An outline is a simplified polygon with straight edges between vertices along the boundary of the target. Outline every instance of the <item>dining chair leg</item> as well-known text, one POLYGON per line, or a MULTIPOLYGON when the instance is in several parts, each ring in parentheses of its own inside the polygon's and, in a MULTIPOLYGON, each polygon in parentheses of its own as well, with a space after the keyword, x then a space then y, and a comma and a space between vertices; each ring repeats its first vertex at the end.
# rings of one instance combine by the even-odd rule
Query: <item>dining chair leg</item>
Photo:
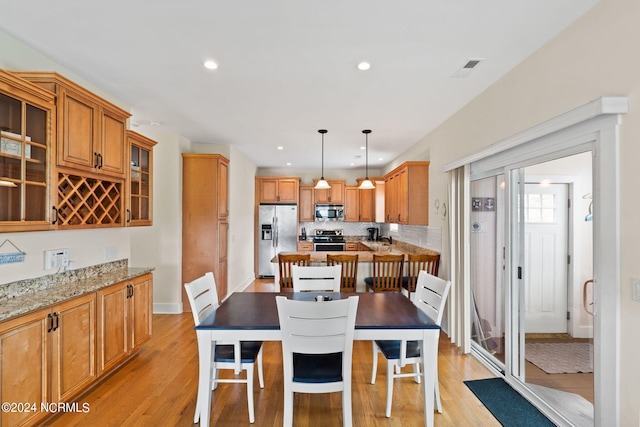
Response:
POLYGON ((343 399, 342 403, 343 407, 343 427, 352 427, 352 404, 351 391, 350 386, 345 386, 342 393, 343 395, 343 399))
POLYGON ((262 348, 261 346, 257 357, 258 367, 258 375, 260 388, 264 388, 263 364, 262 348))
POLYGON ((293 392, 286 387, 285 384, 284 399, 283 427, 292 427, 293 423, 293 392))
POLYGON ((442 414, 442 407, 439 390, 439 387, 438 372, 436 368, 436 373, 434 382, 435 400, 436 410, 437 408, 438 413, 442 414))
POLYGON ((253 388, 254 368, 254 364, 249 364, 247 367, 247 373, 246 371, 247 379, 247 398, 248 404, 249 420, 252 425, 255 421, 254 408, 253 388))
POLYGON ((378 353, 377 346, 374 341, 373 343, 372 341, 372 369, 371 384, 375 384, 376 377, 377 373, 378 357, 378 353))
POLYGON ((387 360, 387 388, 386 411, 386 417, 390 419, 391 413, 393 392, 393 385, 394 377, 393 375, 395 364, 392 360, 387 360))
POLYGON ((421 383, 421 374, 420 363, 415 363, 414 365, 413 363, 414 369, 414 375, 415 373, 414 381, 419 384, 421 383))

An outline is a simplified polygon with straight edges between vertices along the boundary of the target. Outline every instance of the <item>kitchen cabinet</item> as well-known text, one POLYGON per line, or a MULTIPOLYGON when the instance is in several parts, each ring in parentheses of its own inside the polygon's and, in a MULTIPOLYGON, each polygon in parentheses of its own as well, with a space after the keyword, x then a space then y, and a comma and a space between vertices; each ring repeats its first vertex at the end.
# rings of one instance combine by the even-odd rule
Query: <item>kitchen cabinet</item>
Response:
POLYGON ((40 403, 69 402, 97 378, 96 359, 96 294, 92 293, 69 300, 46 309, 35 311, 0 324, 0 361, 1 385, 0 394, 3 402, 27 403, 35 405, 35 411, 1 411, 1 426, 33 425, 49 415, 48 411, 40 412, 40 403))
POLYGON ((347 251, 358 251, 359 249, 359 243, 355 242, 347 242, 345 245, 346 252, 347 251))
MULTIPOLYGON (((345 179, 327 179, 327 181, 332 188, 326 189, 314 189, 314 202, 318 204, 343 204, 345 196, 345 179)), ((314 178, 314 187, 318 180, 314 178)))
POLYGON ((315 221, 314 189, 314 186, 311 184, 299 184, 299 203, 298 210, 299 222, 311 222, 315 221))
POLYGON ((90 173, 124 179, 128 169, 125 164, 127 156, 126 120, 130 117, 129 113, 55 72, 16 71, 15 74, 56 94, 57 132, 57 145, 56 154, 57 166, 90 173))
POLYGON ((345 186, 345 221, 358 222, 375 222, 375 198, 376 194, 375 190, 362 190, 358 188, 362 179, 358 179, 358 185, 349 185, 345 186))
POLYGON ((360 221, 359 196, 359 191, 357 185, 346 185, 344 192, 345 196, 344 209, 344 220, 348 222, 356 222, 360 221))
POLYGON ((297 250, 300 251, 312 251, 314 250, 314 246, 313 242, 298 242, 297 245, 297 250))
POLYGON ((0 70, 0 232, 43 230, 51 229, 51 192, 51 168, 48 160, 53 146, 55 114, 55 95, 6 71, 0 70))
POLYGON ((119 366, 139 349, 140 345, 149 340, 152 332, 151 314, 152 300, 152 274, 146 274, 129 281, 120 282, 97 291, 98 345, 98 371, 101 375, 119 366))
POLYGON ((128 185, 127 226, 143 226, 152 225, 153 175, 153 148, 156 144, 156 142, 134 131, 127 131, 128 144, 129 148, 128 169, 128 185))
POLYGON ((397 168, 385 175, 385 222, 409 225, 428 225, 428 204, 429 162, 406 162, 397 168))
POLYGON ((259 204, 297 204, 298 202, 300 177, 273 177, 256 177, 256 185, 259 204))
MULTIPOLYGON (((219 300, 223 300, 227 294, 228 244, 229 215, 228 204, 228 169, 229 161, 221 155, 213 154, 183 154, 183 171, 182 212, 183 219, 182 232, 182 283, 190 282, 210 271, 214 273, 219 300)), ((182 293, 184 302, 188 300, 183 288, 182 293)), ((190 310, 189 304, 184 303, 183 309, 190 310)), ((296 201, 298 191, 296 186, 296 201)))

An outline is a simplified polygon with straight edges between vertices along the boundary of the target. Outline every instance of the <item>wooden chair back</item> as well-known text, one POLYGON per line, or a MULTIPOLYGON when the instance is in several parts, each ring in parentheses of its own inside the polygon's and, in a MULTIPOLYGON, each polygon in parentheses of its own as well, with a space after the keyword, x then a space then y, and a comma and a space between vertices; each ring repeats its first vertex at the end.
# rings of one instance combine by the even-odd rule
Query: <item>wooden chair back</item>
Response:
POLYGON ((340 289, 341 292, 356 292, 357 275, 359 258, 358 254, 327 254, 327 265, 342 265, 342 273, 340 289))
POLYGON ((373 285, 372 287, 374 292, 401 292, 402 288, 402 276, 404 261, 404 255, 386 254, 387 255, 373 254, 373 285))
POLYGON ((332 292, 340 292, 341 272, 342 267, 340 265, 330 266, 304 266, 292 265, 291 268, 293 288, 294 292, 301 292, 310 291, 321 292, 325 291, 332 292))
POLYGON ((437 277, 439 269, 440 258, 440 254, 409 254, 407 262, 407 275, 403 280, 403 287, 406 283, 406 287, 408 294, 406 295, 410 298, 412 292, 415 292, 418 276, 420 271, 426 271, 427 273, 437 277))
POLYGON ((279 274, 280 290, 293 290, 293 284, 291 272, 291 265, 310 266, 310 254, 278 254, 279 274))

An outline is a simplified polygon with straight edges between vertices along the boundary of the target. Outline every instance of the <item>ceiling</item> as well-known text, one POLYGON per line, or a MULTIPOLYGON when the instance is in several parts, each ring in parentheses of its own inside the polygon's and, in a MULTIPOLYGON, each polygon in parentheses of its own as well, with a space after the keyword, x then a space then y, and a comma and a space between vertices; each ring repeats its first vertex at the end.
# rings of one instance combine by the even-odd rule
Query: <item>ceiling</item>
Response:
POLYGON ((369 128, 369 167, 378 168, 393 160, 584 13, 600 0, 539 0, 526 2, 509 0, 466 0, 446 1, 424 0, 316 0, 187 0, 112 0, 104 2, 68 0, 0 0, 2 11, 0 29, 42 53, 131 108, 131 127, 143 133, 146 127, 155 125, 196 142, 232 145, 261 168, 320 169, 321 137, 316 130, 326 128, 324 169, 364 168, 365 161, 363 129, 369 128), (471 59, 483 59, 474 69, 460 77, 461 68, 471 59), (217 61, 218 69, 209 71, 202 66, 206 59, 217 61), (371 62, 370 71, 359 71, 355 66, 361 61, 371 62))

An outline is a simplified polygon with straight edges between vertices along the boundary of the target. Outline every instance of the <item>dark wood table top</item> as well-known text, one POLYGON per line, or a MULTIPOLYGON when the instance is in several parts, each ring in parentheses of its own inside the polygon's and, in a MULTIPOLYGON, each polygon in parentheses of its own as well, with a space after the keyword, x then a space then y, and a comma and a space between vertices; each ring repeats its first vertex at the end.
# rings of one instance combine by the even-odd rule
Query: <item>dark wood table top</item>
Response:
POLYGON ((335 299, 347 298, 352 295, 359 295, 359 301, 355 329, 440 329, 429 316, 420 310, 406 297, 400 293, 326 293, 306 292, 302 293, 284 292, 279 293, 265 292, 237 292, 229 296, 214 313, 202 322, 196 329, 204 330, 225 329, 280 330, 275 296, 282 295, 294 300, 315 300, 317 295, 325 295, 335 299))

